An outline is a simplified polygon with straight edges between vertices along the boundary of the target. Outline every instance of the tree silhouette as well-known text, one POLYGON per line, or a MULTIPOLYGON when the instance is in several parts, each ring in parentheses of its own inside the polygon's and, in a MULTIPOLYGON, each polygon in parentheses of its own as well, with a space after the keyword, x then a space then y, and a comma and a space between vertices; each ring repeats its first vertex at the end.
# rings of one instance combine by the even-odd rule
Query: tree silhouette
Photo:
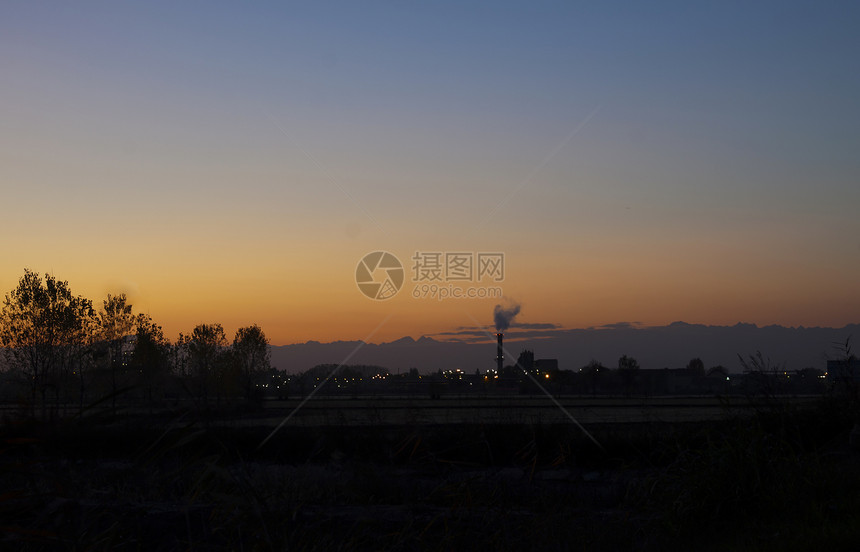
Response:
POLYGON ((190 335, 180 334, 177 343, 177 362, 185 377, 190 384, 192 394, 201 399, 203 406, 207 406, 210 394, 213 388, 220 392, 218 385, 221 378, 227 344, 225 333, 221 324, 201 324, 196 326, 190 335))
POLYGON ((692 375, 697 376, 703 376, 705 373, 705 367, 703 361, 698 357, 690 360, 687 365, 686 368, 692 375))
POLYGON ((112 409, 116 414, 116 402, 118 390, 117 381, 117 372, 123 370, 126 363, 125 352, 127 338, 133 334, 135 321, 135 317, 132 313, 132 305, 128 303, 125 293, 115 296, 108 294, 102 309, 99 313, 100 335, 107 348, 107 363, 111 375, 112 403, 112 409))
POLYGON ((151 407, 154 401, 153 393, 155 389, 163 383, 169 368, 169 356, 170 344, 164 336, 162 328, 154 322, 148 314, 138 314, 135 321, 136 328, 134 349, 131 363, 146 390, 147 399, 151 407))
POLYGON ((267 371, 271 368, 270 363, 270 356, 269 343, 262 329, 256 325, 239 328, 236 333, 233 341, 232 350, 233 359, 239 370, 242 386, 246 399, 252 399, 254 380, 258 375, 267 371))
POLYGON ((636 382, 636 377, 640 369, 638 361, 635 358, 624 355, 618 359, 618 373, 622 380, 624 386, 625 394, 629 394, 632 392, 636 382))
POLYGON ((633 371, 640 369, 638 361, 635 358, 624 355, 618 359, 618 371, 624 370, 633 371))
POLYGON ((53 388, 55 404, 59 404, 60 386, 63 379, 72 369, 81 349, 85 345, 89 322, 94 315, 91 302, 79 296, 73 296, 67 281, 60 281, 47 273, 43 279, 36 273, 26 269, 17 287, 5 296, 0 321, 0 344, 4 347, 7 363, 19 370, 30 382, 31 400, 34 407, 38 395, 41 399, 43 418, 47 412, 47 392, 53 388))
POLYGON ((87 377, 95 365, 96 349, 96 343, 99 338, 99 319, 89 300, 80 298, 76 303, 77 315, 79 323, 74 330, 74 337, 70 349, 72 365, 71 369, 72 375, 76 375, 78 379, 78 387, 79 411, 83 413, 87 377))

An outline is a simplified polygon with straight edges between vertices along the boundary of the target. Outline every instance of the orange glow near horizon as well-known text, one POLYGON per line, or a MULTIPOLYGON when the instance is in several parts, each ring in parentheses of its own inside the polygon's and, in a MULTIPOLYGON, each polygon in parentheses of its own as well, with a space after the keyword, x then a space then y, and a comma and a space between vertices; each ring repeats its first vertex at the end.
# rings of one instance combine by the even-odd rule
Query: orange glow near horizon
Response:
MULTIPOLYGON (((241 325, 260 324, 274 346, 299 342, 367 339, 372 342, 390 341, 406 336, 435 335, 461 327, 485 326, 492 333, 492 311, 497 299, 439 300, 411 298, 409 281, 394 299, 379 302, 366 299, 351 280, 353 274, 335 274, 335 266, 326 266, 324 271, 295 271, 292 275, 242 278, 241 271, 218 277, 190 271, 176 278, 168 278, 152 269, 143 279, 109 279, 71 267, 54 270, 55 277, 68 280, 74 293, 89 297, 97 308, 107 294, 126 293, 137 311, 149 313, 171 340, 201 323, 221 323, 230 337, 241 325)), ((555 324, 562 328, 595 327, 617 322, 632 322, 647 326, 665 325, 675 321, 730 326, 738 322, 769 324, 840 327, 856 321, 860 300, 844 293, 853 283, 849 275, 833 274, 829 286, 813 287, 814 270, 797 273, 794 282, 774 282, 767 276, 753 279, 737 273, 732 280, 729 270, 703 275, 698 279, 688 277, 669 278, 678 266, 648 265, 641 259, 631 259, 629 264, 590 264, 592 271, 547 272, 534 274, 532 282, 524 279, 513 261, 508 281, 501 284, 507 294, 523 304, 520 322, 555 324), (635 273, 627 270, 636 265, 635 273)), ((15 286, 21 274, 12 275, 7 271, 0 280, 4 295, 15 286)), ((350 262, 337 265, 351 271, 350 262)))
MULTIPOLYGON (((353 281, 356 262, 370 249, 348 242, 333 245, 324 234, 301 245, 263 236, 248 246, 233 241, 219 247, 210 242, 166 245, 161 252, 155 243, 137 238, 123 246, 121 241, 45 246, 33 241, 28 249, 10 249, 0 283, 3 295, 15 286, 25 267, 69 281, 72 291, 91 299, 98 308, 107 293, 126 293, 137 311, 149 313, 172 340, 201 323, 221 323, 230 336, 241 325, 260 324, 274 345, 309 341, 359 340, 389 341, 408 335, 416 338, 480 324, 490 327, 495 299, 462 299, 441 301, 411 297, 414 285, 410 259, 416 248, 403 238, 388 246, 405 267, 408 280, 395 298, 380 302, 364 298, 353 281), (107 255, 103 251, 117 251, 123 254, 107 255)), ((660 326, 676 321, 720 325, 747 323, 838 327, 859 321, 860 297, 856 292, 852 257, 835 257, 837 246, 809 247, 808 262, 798 262, 779 233, 765 234, 754 244, 740 228, 699 232, 697 240, 683 240, 666 231, 642 236, 608 234, 574 242, 556 241, 554 247, 538 251, 530 245, 541 237, 525 229, 507 240, 505 281, 498 283, 506 295, 522 304, 521 322, 554 324, 566 328, 583 328, 624 321, 660 326)), ((446 243, 457 243, 455 237, 445 237, 446 243)), ((471 249, 498 250, 489 246, 471 249)))

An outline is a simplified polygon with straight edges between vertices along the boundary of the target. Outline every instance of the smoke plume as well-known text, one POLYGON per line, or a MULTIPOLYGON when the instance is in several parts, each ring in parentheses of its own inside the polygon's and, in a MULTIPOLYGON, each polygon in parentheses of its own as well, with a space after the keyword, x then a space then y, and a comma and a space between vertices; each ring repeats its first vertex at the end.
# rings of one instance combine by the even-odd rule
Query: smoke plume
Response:
POLYGON ((504 307, 498 303, 494 308, 494 314, 493 312, 495 326, 496 330, 501 332, 507 330, 510 326, 514 319, 520 311, 520 304, 514 303, 507 307, 504 307))

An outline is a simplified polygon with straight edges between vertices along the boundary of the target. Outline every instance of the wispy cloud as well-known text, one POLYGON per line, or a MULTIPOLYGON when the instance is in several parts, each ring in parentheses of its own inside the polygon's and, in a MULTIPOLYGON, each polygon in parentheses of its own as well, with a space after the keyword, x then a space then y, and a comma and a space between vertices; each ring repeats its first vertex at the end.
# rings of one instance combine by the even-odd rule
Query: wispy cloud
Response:
MULTIPOLYGON (((513 341, 520 339, 536 339, 556 336, 568 331, 558 324, 552 323, 525 323, 513 322, 506 332, 507 339, 513 341)), ((488 331, 492 331, 492 325, 485 326, 460 326, 451 331, 440 332, 430 336, 442 340, 452 340, 468 342, 483 342, 488 340, 488 331)))
POLYGON ((632 322, 619 322, 607 324, 598 327, 595 329, 616 329, 614 330, 623 329, 634 329, 641 328, 642 326, 641 322, 636 321, 632 322))

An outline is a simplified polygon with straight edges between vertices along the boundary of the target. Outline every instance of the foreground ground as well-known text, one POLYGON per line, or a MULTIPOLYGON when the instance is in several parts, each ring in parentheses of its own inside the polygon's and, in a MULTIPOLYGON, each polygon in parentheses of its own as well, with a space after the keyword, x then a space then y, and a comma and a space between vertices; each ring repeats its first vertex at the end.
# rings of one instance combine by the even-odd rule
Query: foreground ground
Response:
POLYGON ((285 425, 261 447, 272 432, 271 411, 218 416, 176 411, 157 416, 79 417, 51 424, 8 418, 1 429, 4 445, 0 460, 0 513, 3 550, 603 550, 730 549, 767 550, 845 549, 860 539, 860 458, 847 446, 851 412, 834 400, 811 403, 759 405, 741 415, 728 409, 722 418, 695 422, 660 419, 584 424, 589 436, 572 422, 535 423, 512 407, 511 420, 471 423, 386 423, 285 425))

